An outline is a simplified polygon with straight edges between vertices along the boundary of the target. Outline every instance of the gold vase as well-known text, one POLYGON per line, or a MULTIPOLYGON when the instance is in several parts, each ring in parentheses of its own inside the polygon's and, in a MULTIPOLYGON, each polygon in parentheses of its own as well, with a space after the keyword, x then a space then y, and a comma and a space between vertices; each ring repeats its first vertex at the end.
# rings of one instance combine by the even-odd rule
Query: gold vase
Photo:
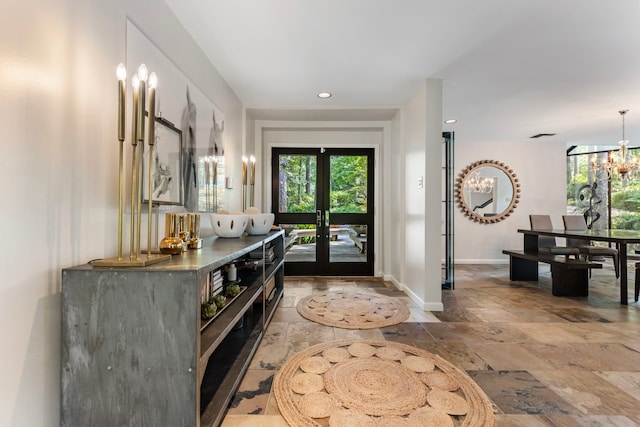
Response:
POLYGON ((180 255, 183 250, 183 240, 179 237, 166 237, 161 240, 160 245, 160 253, 165 254, 180 255))
POLYGON ((177 227, 178 226, 176 213, 166 213, 165 218, 165 236, 160 243, 160 252, 164 254, 179 255, 183 250, 183 240, 179 237, 177 227))

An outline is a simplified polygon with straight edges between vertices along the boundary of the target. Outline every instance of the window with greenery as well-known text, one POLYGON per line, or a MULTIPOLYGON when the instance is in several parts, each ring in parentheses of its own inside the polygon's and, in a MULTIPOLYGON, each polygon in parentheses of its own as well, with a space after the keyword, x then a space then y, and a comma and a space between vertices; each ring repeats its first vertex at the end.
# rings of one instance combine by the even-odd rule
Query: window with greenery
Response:
POLYGON ((367 156, 331 156, 330 165, 330 210, 334 213, 367 213, 367 156))
POLYGON ((279 181, 280 189, 279 212, 284 213, 307 213, 315 211, 316 184, 317 161, 315 156, 309 155, 281 155, 279 158, 279 181))
MULTIPOLYGON (((334 213, 367 213, 367 155, 331 155, 330 160, 330 211, 334 213)), ((279 213, 307 213, 316 211, 316 188, 317 158, 313 155, 279 155, 279 182, 280 188, 279 213)))
MULTIPOLYGON (((602 171, 595 172, 592 167, 594 161, 600 164, 608 157, 608 151, 575 154, 570 152, 567 157, 567 214, 584 214, 589 224, 593 223, 593 229, 611 228, 616 229, 633 229, 640 230, 640 175, 623 178, 619 175, 614 173, 610 178, 602 171)), ((640 156, 640 148, 629 149, 630 157, 640 156)))

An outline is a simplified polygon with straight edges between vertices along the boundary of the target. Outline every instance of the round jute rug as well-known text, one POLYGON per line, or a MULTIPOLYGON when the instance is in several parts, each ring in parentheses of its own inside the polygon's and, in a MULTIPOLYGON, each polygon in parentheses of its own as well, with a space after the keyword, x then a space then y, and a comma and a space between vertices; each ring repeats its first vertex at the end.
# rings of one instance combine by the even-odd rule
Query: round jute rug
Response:
POLYGON ((273 388, 280 412, 289 425, 296 427, 307 427, 328 426, 332 427, 435 426, 492 426, 494 422, 493 406, 490 400, 468 375, 439 356, 404 344, 387 341, 365 340, 344 340, 319 344, 297 354, 287 360, 275 376, 273 388))
POLYGON ((307 319, 324 325, 348 329, 373 329, 400 323, 409 318, 410 313, 408 308, 400 299, 372 293, 355 291, 351 292, 331 292, 311 295, 301 299, 296 306, 298 312, 307 319))

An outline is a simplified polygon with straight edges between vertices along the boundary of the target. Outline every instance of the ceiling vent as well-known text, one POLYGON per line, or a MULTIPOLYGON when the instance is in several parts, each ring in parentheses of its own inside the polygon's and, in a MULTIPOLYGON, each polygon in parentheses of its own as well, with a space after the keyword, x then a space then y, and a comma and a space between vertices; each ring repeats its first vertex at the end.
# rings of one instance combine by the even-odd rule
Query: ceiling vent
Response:
POLYGON ((557 134, 553 133, 540 133, 529 137, 532 139, 536 139, 542 137, 547 137, 554 136, 557 134))

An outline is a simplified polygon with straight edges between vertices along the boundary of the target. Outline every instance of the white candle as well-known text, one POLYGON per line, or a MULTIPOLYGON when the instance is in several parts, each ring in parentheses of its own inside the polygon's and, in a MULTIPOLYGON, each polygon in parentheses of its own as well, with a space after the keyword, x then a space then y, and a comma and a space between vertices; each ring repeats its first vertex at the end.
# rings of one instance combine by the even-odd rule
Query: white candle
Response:
POLYGON ((247 184, 247 159, 244 155, 242 158, 242 184, 245 185, 247 184))
POLYGON ((116 72, 118 80, 118 138, 120 142, 124 141, 125 137, 125 106, 126 92, 125 88, 126 74, 126 69, 124 65, 120 63, 117 68, 116 72))
POLYGON ((251 165, 250 174, 250 184, 254 185, 255 183, 255 166, 256 160, 254 156, 252 155, 250 158, 251 165))
POLYGON ((139 105, 138 101, 139 93, 139 80, 137 74, 132 77, 132 86, 133 90, 132 103, 132 145, 137 145, 138 139, 138 111, 139 105))
POLYGON ((146 102, 146 83, 148 76, 148 72, 146 66, 143 64, 141 64, 138 70, 139 85, 138 98, 138 141, 144 142, 145 136, 145 131, 144 126, 145 122, 146 102))
POLYGON ((148 135, 148 143, 151 147, 155 142, 155 96, 157 84, 157 75, 153 72, 149 77, 149 112, 148 135))

